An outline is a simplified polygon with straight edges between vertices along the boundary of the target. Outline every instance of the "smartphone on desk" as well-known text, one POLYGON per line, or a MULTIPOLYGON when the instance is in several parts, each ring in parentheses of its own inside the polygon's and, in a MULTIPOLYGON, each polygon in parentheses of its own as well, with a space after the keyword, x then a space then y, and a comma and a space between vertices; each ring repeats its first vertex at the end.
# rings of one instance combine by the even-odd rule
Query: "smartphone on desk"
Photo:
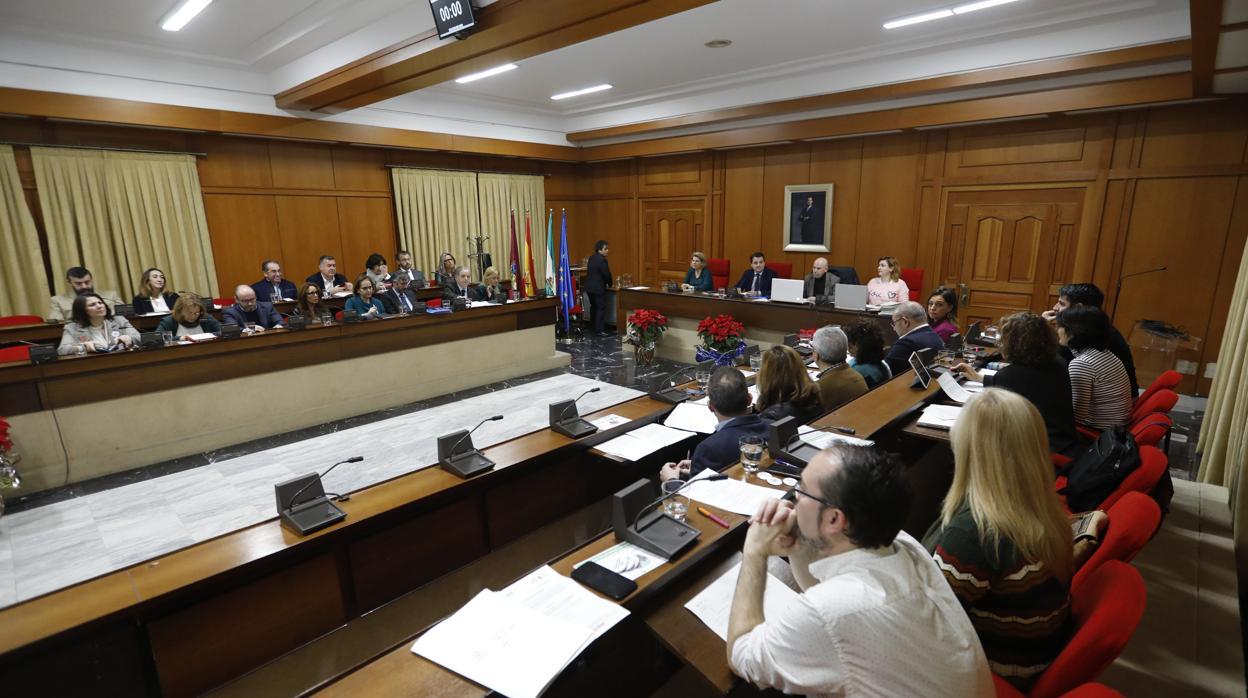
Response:
POLYGON ((637 584, 633 581, 592 561, 588 561, 573 570, 571 578, 615 600, 621 600, 636 590, 637 584))

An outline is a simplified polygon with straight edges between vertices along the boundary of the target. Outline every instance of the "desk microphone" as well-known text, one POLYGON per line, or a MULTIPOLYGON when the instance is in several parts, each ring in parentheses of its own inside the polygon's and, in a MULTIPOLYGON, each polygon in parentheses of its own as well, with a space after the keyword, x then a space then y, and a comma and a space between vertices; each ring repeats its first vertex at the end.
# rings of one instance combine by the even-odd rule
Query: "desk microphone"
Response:
POLYGON ((632 530, 637 530, 637 525, 642 515, 667 499, 683 490, 691 484, 695 482, 714 482, 729 479, 729 476, 724 474, 718 474, 710 476, 686 481, 679 487, 671 491, 666 493, 640 509, 633 519, 631 526, 632 530))
POLYGON ((855 435, 856 431, 854 428, 850 427, 835 425, 828 425, 830 426, 818 427, 810 427, 812 431, 823 432, 835 431, 845 435, 855 435))
POLYGON ((454 444, 448 452, 452 456, 455 454, 458 447, 464 440, 468 439, 471 435, 475 431, 486 422, 502 420, 505 415, 498 414, 484 419, 475 426, 454 443, 454 444))
POLYGON ((598 387, 594 387, 584 392, 572 401, 567 404, 560 413, 557 422, 562 422, 564 417, 570 409, 574 408, 577 401, 582 398, 587 394, 599 392, 602 388, 598 387))
MULTIPOLYGON (((355 456, 336 463, 307 483, 292 496, 287 506, 287 511, 291 511, 296 504, 299 496, 310 487, 317 482, 321 482, 324 476, 325 476, 339 465, 346 463, 355 463, 364 460, 363 456, 355 456)), ((345 501, 349 500, 349 495, 335 495, 337 501, 345 501)))
POLYGON ((652 385, 656 386, 650 395, 665 402, 674 403, 678 403, 683 401, 689 397, 686 393, 675 389, 675 383, 674 379, 681 374, 698 369, 697 365, 683 367, 669 374, 652 385))

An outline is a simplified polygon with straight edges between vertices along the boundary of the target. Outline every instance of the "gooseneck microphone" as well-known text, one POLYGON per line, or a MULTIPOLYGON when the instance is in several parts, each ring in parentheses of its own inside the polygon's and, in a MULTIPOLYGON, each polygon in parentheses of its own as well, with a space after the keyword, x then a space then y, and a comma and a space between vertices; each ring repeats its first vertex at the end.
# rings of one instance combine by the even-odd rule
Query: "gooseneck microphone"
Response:
MULTIPOLYGON (((322 473, 315 478, 311 480, 298 490, 295 493, 291 498, 287 507, 288 511, 292 510, 298 502, 298 497, 310 487, 317 482, 322 482, 323 478, 338 466, 347 463, 355 463, 364 460, 363 456, 355 456, 344 460, 340 461, 332 465, 322 473)), ((339 495, 335 495, 339 501, 347 501, 350 496, 339 495)))
POLYGON ((562 422, 568 411, 574 408, 577 402, 587 394, 599 392, 602 389, 599 387, 595 387, 585 391, 572 401, 567 404, 560 413, 559 417, 556 421, 562 422))
POLYGON ((667 499, 683 490, 691 484, 695 482, 714 482, 729 479, 730 476, 723 474, 714 475, 686 481, 679 487, 669 492, 665 493, 661 496, 640 509, 635 516, 631 524, 632 530, 638 530, 637 525, 642 515, 667 499))
POLYGON ((459 440, 458 439, 448 452, 453 456, 456 452, 458 446, 486 422, 502 420, 505 415, 499 414, 484 419, 465 434, 459 440))
MULTIPOLYGON (((834 431, 846 435, 852 435, 856 434, 856 430, 851 427, 835 425, 829 425, 822 427, 810 427, 811 431, 824 432, 834 431)), ((810 432, 802 432, 806 434, 810 432)))

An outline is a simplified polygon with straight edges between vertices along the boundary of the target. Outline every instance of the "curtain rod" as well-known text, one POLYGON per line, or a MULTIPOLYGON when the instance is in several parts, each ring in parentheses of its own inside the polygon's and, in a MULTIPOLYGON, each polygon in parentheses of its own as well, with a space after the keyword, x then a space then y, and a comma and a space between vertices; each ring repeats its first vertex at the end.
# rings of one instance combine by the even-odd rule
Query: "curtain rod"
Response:
POLYGON ((407 169, 437 171, 460 172, 466 172, 478 174, 492 174, 515 175, 536 176, 549 177, 554 176, 550 173, 515 172, 486 170, 480 170, 461 168, 433 167, 420 167, 403 165, 385 164, 382 168, 389 169, 407 169))
POLYGON ((66 145, 9 141, 0 141, 2 145, 37 147, 72 149, 97 150, 153 154, 190 155, 200 158, 206 158, 208 153, 200 152, 168 151, 99 146, 66 145))

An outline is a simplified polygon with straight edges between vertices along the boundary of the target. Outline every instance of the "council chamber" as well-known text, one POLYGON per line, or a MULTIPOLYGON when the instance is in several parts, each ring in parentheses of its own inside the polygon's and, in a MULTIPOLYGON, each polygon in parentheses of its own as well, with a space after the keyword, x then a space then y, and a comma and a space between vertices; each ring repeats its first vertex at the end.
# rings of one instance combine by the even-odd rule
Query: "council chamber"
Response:
POLYGON ((714 696, 718 695, 1055 696, 1245 695, 1242 582, 1248 569, 1248 504, 1241 482, 1248 449, 1248 3, 1231 0, 1038 0, 827 2, 820 0, 377 0, 371 3, 207 0, 6 0, 0 3, 0 685, 5 696, 714 696))

